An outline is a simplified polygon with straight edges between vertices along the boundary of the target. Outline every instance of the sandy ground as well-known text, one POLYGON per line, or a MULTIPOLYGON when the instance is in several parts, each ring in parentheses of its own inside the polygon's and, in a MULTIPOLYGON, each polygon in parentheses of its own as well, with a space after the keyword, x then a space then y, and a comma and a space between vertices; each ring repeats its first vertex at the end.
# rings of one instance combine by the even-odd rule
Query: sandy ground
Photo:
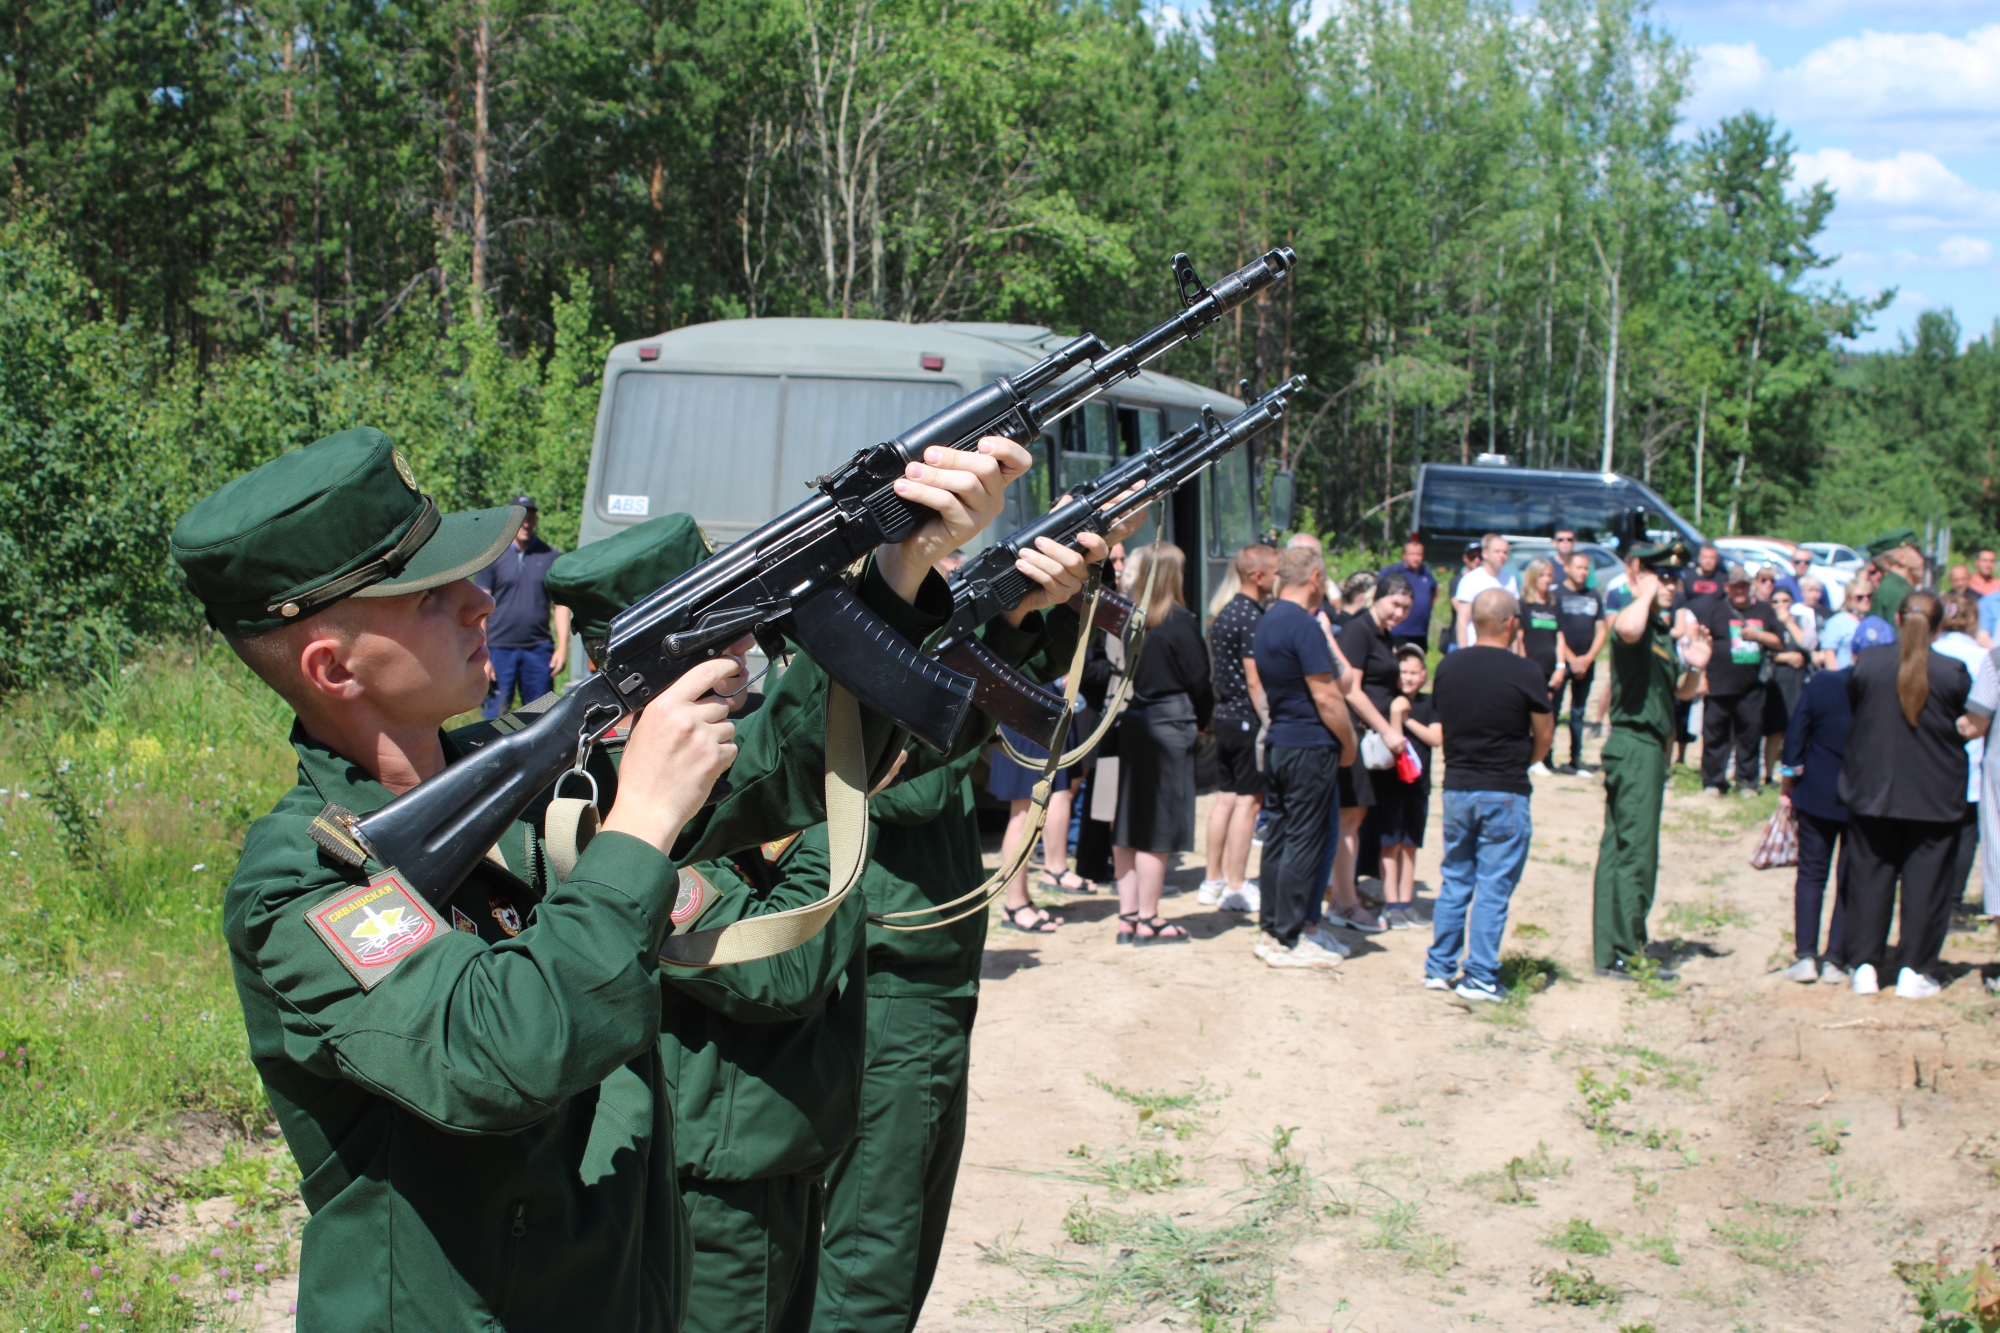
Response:
MULTIPOLYGON (((1891 1264, 1948 1253, 1964 1265, 1995 1243, 2000 1011, 1976 969, 1995 958, 1994 933, 1961 919, 1945 954, 1962 968, 1942 998, 1922 1003, 1786 982, 1773 970, 1791 961, 1792 870, 1752 871, 1747 862, 1768 804, 1669 794, 1653 938, 1669 942, 1683 980, 1656 993, 1591 975, 1591 876, 1602 819, 1601 789, 1588 778, 1537 779, 1532 856, 1513 905, 1506 949, 1552 960, 1566 975, 1527 1004, 1496 1013, 1419 986, 1428 929, 1362 939, 1338 973, 1269 970, 1253 956, 1254 922, 1196 905, 1200 856, 1183 857, 1163 912, 1197 937, 1180 946, 1114 948, 1115 908, 1105 896, 1065 901, 1070 924, 1052 938, 993 932, 975 1038, 968 1139, 946 1248, 921 1329, 1203 1327, 1199 1311, 1134 1297, 1119 1268, 1158 1258, 1143 1242, 1073 1243, 1092 1207, 1197 1229, 1253 1220, 1277 1279, 1263 1327, 1281 1330, 1531 1329, 1784 1330, 1916 1328, 1911 1299, 1891 1264), (1267 1170, 1275 1127, 1295 1128, 1290 1149, 1312 1175, 1311 1205, 1270 1221, 1249 1181, 1267 1170), (1104 1086, 1195 1095, 1194 1105, 1145 1120, 1104 1086), (1152 1152, 1175 1167, 1120 1191, 1101 1165, 1152 1152), (1610 1253, 1565 1253, 1548 1242, 1577 1218, 1596 1228, 1610 1253), (1565 1294, 1596 1303, 1550 1302, 1552 1268, 1565 1294)), ((1427 910, 1437 878, 1440 812, 1434 803, 1418 896, 1427 910)))

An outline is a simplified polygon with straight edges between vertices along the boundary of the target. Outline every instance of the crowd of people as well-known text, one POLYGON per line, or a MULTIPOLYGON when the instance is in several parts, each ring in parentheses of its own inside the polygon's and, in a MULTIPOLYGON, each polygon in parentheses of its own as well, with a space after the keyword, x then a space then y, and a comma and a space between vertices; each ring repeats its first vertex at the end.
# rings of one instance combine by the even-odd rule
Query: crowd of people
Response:
MULTIPOLYGON (((1064 775, 1045 835, 1043 888, 1088 894, 1098 876, 1116 881, 1120 944, 1185 941, 1186 933, 1157 914, 1171 857, 1194 850, 1196 786, 1212 785, 1199 904, 1259 916, 1258 956, 1274 967, 1333 968, 1353 952, 1352 936, 1430 928, 1424 984, 1475 999, 1499 998, 1498 950, 1509 898, 1526 864, 1535 776, 1596 776, 1585 739, 1601 735, 1608 817, 1594 903, 1600 975, 1673 977, 1647 944, 1662 793, 1698 738, 1700 790, 1709 797, 1750 796, 1772 785, 1797 837, 1795 960, 1786 977, 1920 998, 1937 992, 1938 953, 1983 839, 2000 846, 2000 801, 1985 802, 1984 732, 2000 692, 1992 650, 2000 627, 2000 576, 1992 550, 1948 571, 1942 592, 1923 589, 1927 570, 1908 530, 1884 534, 1833 606, 1807 555, 1754 567, 1724 561, 1715 545, 1631 551, 1624 577, 1602 581, 1570 528, 1557 528, 1551 553, 1515 569, 1509 539, 1493 533, 1465 547, 1462 566, 1442 582, 1413 537, 1395 564, 1334 576, 1316 537, 1242 548, 1213 604, 1207 643, 1181 596, 1183 553, 1165 543, 1140 547, 1121 568, 1127 592, 1143 587, 1149 561, 1159 560, 1150 633, 1110 740, 1088 771, 1064 775), (1443 864, 1428 921, 1418 908, 1416 870, 1441 760, 1443 864), (1885 943, 1900 895, 1903 926, 1893 951, 1885 943), (1567 750, 1557 762, 1557 727, 1566 721, 1567 750)), ((1082 694, 1101 711, 1127 667, 1109 636, 1092 648, 1082 694)), ((1028 901, 1024 875, 1004 924, 1044 934, 1062 923, 1028 901)), ((1026 770, 998 757, 990 790, 1024 805, 1026 770)), ((1981 910, 2000 914, 2000 857, 1987 857, 1981 910)))

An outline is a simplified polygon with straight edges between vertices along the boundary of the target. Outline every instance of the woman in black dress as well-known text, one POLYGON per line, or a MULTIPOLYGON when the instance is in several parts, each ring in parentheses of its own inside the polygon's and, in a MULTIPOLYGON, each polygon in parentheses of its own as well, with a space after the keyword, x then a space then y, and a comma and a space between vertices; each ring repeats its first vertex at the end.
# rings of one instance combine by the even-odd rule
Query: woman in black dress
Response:
MULTIPOLYGON (((1549 684, 1553 703, 1560 712, 1560 692, 1567 675, 1567 665, 1559 659, 1560 625, 1555 597, 1556 571, 1550 561, 1538 558, 1528 562, 1521 573, 1521 650, 1523 655, 1535 664, 1549 684)), ((1545 776, 1551 773, 1545 762, 1538 762, 1528 770, 1534 775, 1545 776)))
POLYGON ((1949 922, 1951 902, 1946 889, 1969 777, 1964 742, 1985 732, 1989 719, 1965 715, 1972 680, 1963 663, 1930 647, 1942 620, 1942 603, 1934 593, 1919 590, 1905 597, 1898 618, 1898 643, 1859 651, 1846 687, 1854 715, 1847 738, 1838 795, 1849 810, 1853 857, 1849 872, 1848 946, 1855 994, 1874 994, 1893 962, 1898 997, 1930 998, 1941 989, 1929 974, 1936 965, 1949 922), (1886 945, 1900 878, 1902 928, 1892 961, 1886 945))
POLYGON ((1137 548, 1127 560, 1124 582, 1129 596, 1145 593, 1149 568, 1157 562, 1147 612, 1148 631, 1138 661, 1128 667, 1133 682, 1128 705, 1118 725, 1118 801, 1112 841, 1119 902, 1119 943, 1185 942, 1189 932, 1157 915, 1170 856, 1194 848, 1196 790, 1194 754, 1198 731, 1208 726, 1212 707, 1210 661, 1197 618, 1186 608, 1183 597, 1184 556, 1178 547, 1165 543, 1137 548))
MULTIPOLYGON (((1393 754, 1404 742, 1387 717, 1393 700, 1400 692, 1400 671, 1391 629, 1408 616, 1413 600, 1408 580, 1394 571, 1382 576, 1373 589, 1373 604, 1343 627, 1338 635, 1336 668, 1342 658, 1354 673, 1346 698, 1358 724, 1385 737, 1393 754)), ((1358 866, 1363 859, 1363 826, 1375 802, 1374 787, 1378 781, 1395 781, 1392 772, 1369 770, 1359 760, 1338 770, 1340 837, 1333 868, 1327 920, 1332 925, 1372 934, 1391 928, 1393 922, 1368 910, 1360 901, 1357 882, 1358 866)))

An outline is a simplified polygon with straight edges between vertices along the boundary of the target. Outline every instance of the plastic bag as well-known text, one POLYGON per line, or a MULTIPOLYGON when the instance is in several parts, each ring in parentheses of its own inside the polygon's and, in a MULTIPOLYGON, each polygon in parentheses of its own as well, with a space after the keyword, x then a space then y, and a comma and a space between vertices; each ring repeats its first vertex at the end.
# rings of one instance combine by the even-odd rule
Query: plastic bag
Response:
POLYGON ((1798 844, 1796 818, 1791 805, 1784 804, 1779 806, 1767 824, 1757 847, 1750 858, 1750 865, 1758 870, 1795 866, 1798 860, 1798 844))
POLYGON ((1380 734, 1370 730, 1363 733, 1360 744, 1360 759, 1364 767, 1371 770, 1384 770, 1394 766, 1395 758, 1389 750, 1386 742, 1380 734))
POLYGON ((1406 784, 1413 784, 1420 780, 1423 775, 1423 764, 1414 747, 1406 742, 1403 748, 1396 757, 1395 770, 1399 778, 1406 784))

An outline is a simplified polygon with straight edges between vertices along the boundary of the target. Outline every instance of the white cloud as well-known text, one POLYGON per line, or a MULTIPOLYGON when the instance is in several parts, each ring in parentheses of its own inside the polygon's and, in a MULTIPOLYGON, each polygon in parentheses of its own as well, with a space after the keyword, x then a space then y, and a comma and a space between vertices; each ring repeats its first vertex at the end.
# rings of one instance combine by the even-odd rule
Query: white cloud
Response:
POLYGON ((1749 108, 1775 115, 1781 123, 1822 139, 1836 136, 1866 150, 1889 151, 1902 146, 1935 153, 2000 150, 2000 24, 1986 24, 1958 38, 1939 32, 1886 32, 1870 30, 1828 41, 1788 67, 1775 69, 1754 43, 1713 43, 1697 48, 1692 93, 1685 111, 1690 124, 1699 127, 1749 108))
POLYGON ((1952 236, 1941 242, 1938 248, 1940 257, 1947 266, 1954 268, 1971 268, 1987 266, 1993 258, 1993 244, 1984 238, 1965 236, 1952 236))
POLYGON ((1930 152, 1905 150, 1883 158, 1867 159, 1843 147, 1796 154, 1794 184, 1801 188, 1823 180, 1838 193, 1836 220, 1845 224, 1866 220, 1901 228, 1979 225, 2000 225, 2000 192, 1971 185, 1930 152))

